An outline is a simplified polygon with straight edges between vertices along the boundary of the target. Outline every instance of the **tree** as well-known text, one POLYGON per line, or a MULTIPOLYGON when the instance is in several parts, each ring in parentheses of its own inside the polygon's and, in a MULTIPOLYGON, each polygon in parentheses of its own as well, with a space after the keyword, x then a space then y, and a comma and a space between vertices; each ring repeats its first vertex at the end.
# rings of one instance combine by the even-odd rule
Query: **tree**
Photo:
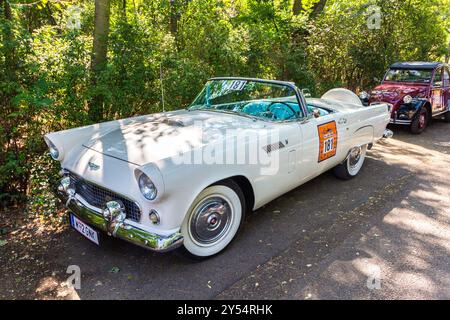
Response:
POLYGON ((9 81, 14 81, 16 78, 16 69, 15 71, 17 65, 16 61, 14 41, 14 36, 12 30, 13 21, 12 16, 11 8, 7 0, 2 0, 3 3, 4 17, 7 23, 4 28, 4 37, 5 59, 5 65, 6 75, 9 81))
MULTIPOLYGON (((102 72, 106 69, 107 59, 108 38, 110 21, 110 0, 95 0, 95 7, 94 30, 92 57, 91 66, 93 84, 96 85, 102 72)), ((95 122, 103 120, 103 106, 104 100, 101 94, 96 93, 93 98, 90 105, 89 115, 91 120, 95 122)))
POLYGON ((170 0, 170 31, 174 37, 177 33, 178 29, 178 16, 176 0, 170 0))
POLYGON ((299 15, 303 10, 308 11, 308 14, 310 18, 314 18, 318 16, 319 14, 323 12, 324 9, 327 2, 327 0, 313 0, 312 4, 309 3, 310 1, 304 7, 303 0, 294 0, 293 7, 293 14, 295 15, 299 15), (309 11, 305 9, 310 8, 309 11))
POLYGON ((310 15, 311 18, 315 18, 316 17, 321 13, 322 13, 324 9, 327 2, 327 0, 320 0, 314 4, 313 7, 312 11, 310 15))
POLYGON ((93 42, 92 62, 91 67, 93 72, 97 73, 105 68, 107 61, 108 33, 109 35, 110 0, 96 0, 95 3, 94 33, 93 42))
POLYGON ((295 15, 299 15, 303 9, 302 0, 294 0, 293 9, 293 14, 295 15))

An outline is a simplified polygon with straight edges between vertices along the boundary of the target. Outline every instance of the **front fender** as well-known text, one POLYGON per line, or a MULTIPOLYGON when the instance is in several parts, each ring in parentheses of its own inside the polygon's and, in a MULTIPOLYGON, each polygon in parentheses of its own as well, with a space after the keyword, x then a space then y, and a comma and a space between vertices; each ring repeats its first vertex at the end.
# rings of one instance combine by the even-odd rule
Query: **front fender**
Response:
POLYGON ((408 104, 404 103, 401 104, 395 113, 395 120, 412 120, 420 109, 428 104, 428 99, 417 98, 412 100, 412 102, 408 104))
MULTIPOLYGON (((208 165, 200 164, 191 164, 173 163, 170 159, 166 159, 155 164, 153 168, 158 167, 160 171, 162 180, 164 185, 164 192, 161 197, 154 201, 150 201, 141 199, 141 205, 144 213, 148 213, 152 210, 156 210, 161 218, 161 223, 155 227, 164 230, 173 230, 180 227, 193 202, 202 190, 219 181, 236 176, 243 176, 247 178, 253 187, 253 179, 256 169, 245 165, 245 168, 234 165, 228 165, 212 164, 208 165)), ((157 182, 155 172, 149 172, 148 169, 153 166, 144 166, 139 168, 136 172, 144 172, 157 182)), ((152 225, 147 218, 148 214, 144 214, 144 224, 152 225)))

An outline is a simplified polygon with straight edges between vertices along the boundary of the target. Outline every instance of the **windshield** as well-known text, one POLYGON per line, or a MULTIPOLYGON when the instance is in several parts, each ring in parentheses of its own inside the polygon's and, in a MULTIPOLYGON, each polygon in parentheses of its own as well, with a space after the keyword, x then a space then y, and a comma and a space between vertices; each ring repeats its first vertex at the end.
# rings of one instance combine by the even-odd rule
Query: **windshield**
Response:
POLYGON ((231 113, 271 121, 283 121, 300 118, 302 115, 301 109, 298 103, 295 91, 290 86, 260 81, 248 80, 232 80, 212 80, 207 83, 202 91, 191 105, 190 110, 206 110, 231 113))
POLYGON ((417 82, 430 83, 432 75, 432 70, 410 69, 390 69, 386 75, 385 80, 386 81, 409 82, 417 82))

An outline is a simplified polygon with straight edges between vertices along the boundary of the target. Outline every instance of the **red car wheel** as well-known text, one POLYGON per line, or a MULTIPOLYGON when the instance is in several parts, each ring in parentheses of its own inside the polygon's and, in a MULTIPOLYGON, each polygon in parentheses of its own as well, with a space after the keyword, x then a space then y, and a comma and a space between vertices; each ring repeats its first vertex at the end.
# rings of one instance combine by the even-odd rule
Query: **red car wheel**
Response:
POLYGON ((419 134, 423 132, 426 128, 429 120, 429 116, 428 111, 425 107, 422 107, 417 113, 413 120, 411 124, 411 132, 414 134, 419 134))

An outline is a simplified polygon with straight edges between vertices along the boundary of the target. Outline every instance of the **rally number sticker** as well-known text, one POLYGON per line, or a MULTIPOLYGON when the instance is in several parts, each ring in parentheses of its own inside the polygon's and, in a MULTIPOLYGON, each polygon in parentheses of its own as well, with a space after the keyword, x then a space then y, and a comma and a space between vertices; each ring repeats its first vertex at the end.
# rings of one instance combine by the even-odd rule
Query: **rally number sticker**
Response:
POLYGON ((338 136, 336 122, 332 121, 333 122, 326 123, 318 126, 319 140, 319 157, 318 161, 321 162, 326 160, 335 156, 337 151, 338 136))
POLYGON ((247 81, 239 80, 233 80, 235 81, 230 81, 228 84, 227 89, 231 91, 242 91, 245 87, 247 83, 247 81))

